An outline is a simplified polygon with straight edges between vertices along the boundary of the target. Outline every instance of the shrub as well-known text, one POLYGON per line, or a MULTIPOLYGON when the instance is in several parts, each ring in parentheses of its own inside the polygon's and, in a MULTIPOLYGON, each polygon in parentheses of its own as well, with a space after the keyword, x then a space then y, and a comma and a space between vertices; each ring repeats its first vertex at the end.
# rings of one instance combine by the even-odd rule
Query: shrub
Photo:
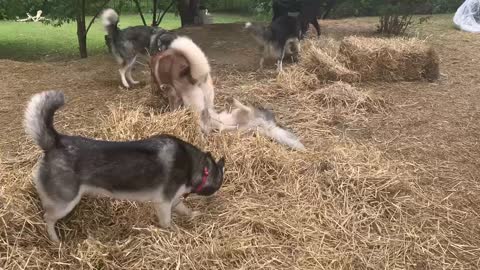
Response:
POLYGON ((426 3, 422 0, 374 0, 377 4, 378 10, 380 17, 379 22, 378 31, 383 34, 394 35, 400 35, 404 34, 409 27, 415 24, 419 24, 424 22, 429 18, 421 18, 417 20, 414 20, 413 16, 420 7, 426 3))

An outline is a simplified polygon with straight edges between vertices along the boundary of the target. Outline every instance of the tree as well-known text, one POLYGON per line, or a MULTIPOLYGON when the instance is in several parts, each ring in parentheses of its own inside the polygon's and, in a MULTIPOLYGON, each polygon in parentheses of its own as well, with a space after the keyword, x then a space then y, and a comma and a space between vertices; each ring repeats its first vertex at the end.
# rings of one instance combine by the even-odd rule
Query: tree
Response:
POLYGON ((168 11, 173 7, 177 0, 171 0, 169 4, 167 5, 165 5, 166 1, 159 3, 158 0, 152 0, 154 1, 153 10, 152 23, 151 25, 156 27, 157 26, 159 25, 168 11), (160 17, 159 15, 157 18, 157 11, 161 11, 159 10, 163 7, 164 8, 162 13, 160 17))
POLYGON ((178 10, 181 20, 181 26, 184 27, 190 25, 194 25, 195 23, 195 17, 198 16, 199 7, 200 1, 198 0, 177 0, 177 6, 178 10))
POLYGON ((87 34, 95 20, 108 3, 111 0, 45 0, 46 6, 48 10, 49 22, 55 26, 60 26, 64 23, 74 21, 76 21, 77 29, 77 35, 80 57, 85 58, 88 56, 87 51, 87 34), (89 22, 88 27, 86 24, 86 14, 96 14, 89 22))

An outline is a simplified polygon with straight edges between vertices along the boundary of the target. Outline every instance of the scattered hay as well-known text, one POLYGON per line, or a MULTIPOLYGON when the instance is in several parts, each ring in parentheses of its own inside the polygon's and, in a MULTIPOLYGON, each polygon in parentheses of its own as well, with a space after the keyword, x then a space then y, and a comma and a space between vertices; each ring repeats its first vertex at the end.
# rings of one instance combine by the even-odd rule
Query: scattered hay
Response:
MULTIPOLYGON (((220 192, 210 198, 191 196, 185 203, 204 214, 192 220, 174 216, 174 229, 164 230, 157 227, 155 214, 149 204, 90 198, 82 201, 72 214, 58 222, 57 227, 64 242, 59 248, 48 242, 40 204, 31 180, 31 170, 40 152, 29 143, 22 143, 15 159, 0 162, 4 173, 0 181, 0 189, 3 193, 0 202, 0 265, 6 269, 22 268, 95 269, 260 269, 320 269, 326 266, 330 269, 415 268, 422 262, 425 267, 437 268, 449 263, 461 265, 454 254, 472 257, 471 247, 455 245, 457 239, 452 232, 460 232, 465 229, 459 221, 464 213, 450 209, 415 186, 412 177, 401 162, 389 160, 376 148, 332 136, 322 136, 322 148, 316 151, 299 152, 291 151, 260 136, 241 136, 229 133, 213 134, 206 141, 198 129, 195 116, 185 110, 158 114, 144 108, 130 108, 123 106, 111 106, 110 113, 99 117, 98 126, 93 126, 85 135, 114 140, 138 139, 161 133, 173 134, 227 159, 225 183, 220 192)), ((339 100, 355 100, 355 94, 346 94, 339 100)), ((325 91, 324 96, 335 102, 333 97, 325 91)))
POLYGON ((277 76, 277 83, 283 88, 292 92, 298 92, 307 90, 311 90, 317 88, 320 83, 321 83, 317 75, 309 72, 304 68, 297 65, 293 65, 295 66, 290 67, 283 72, 280 72, 277 76))
POLYGON ((316 75, 321 82, 332 81, 359 82, 359 75, 358 73, 347 68, 338 60, 336 53, 334 54, 332 48, 335 48, 335 42, 326 40, 322 43, 310 40, 308 40, 303 43, 300 65, 302 67, 307 71, 316 75), (322 44, 326 44, 323 49, 322 44))
POLYGON ((292 93, 317 89, 319 85, 332 81, 358 82, 359 74, 347 69, 338 59, 338 42, 332 39, 326 38, 318 39, 306 39, 302 44, 302 51, 299 64, 288 67, 285 71, 278 74, 277 79, 277 83, 283 88, 290 91, 292 93))
POLYGON ((395 38, 388 39, 382 38, 346 37, 341 43, 339 52, 345 57, 341 60, 350 69, 358 72, 361 76, 362 81, 380 80, 383 81, 394 81, 405 80, 409 81, 426 79, 430 81, 438 79, 439 75, 439 58, 435 50, 424 41, 415 38, 411 39, 395 38))
POLYGON ((339 106, 345 107, 350 109, 350 111, 363 110, 370 112, 376 112, 383 111, 385 107, 385 102, 382 98, 375 97, 369 92, 362 91, 355 87, 347 83, 341 82, 336 82, 314 92, 313 92, 311 96, 317 98, 324 107, 333 108, 339 106))

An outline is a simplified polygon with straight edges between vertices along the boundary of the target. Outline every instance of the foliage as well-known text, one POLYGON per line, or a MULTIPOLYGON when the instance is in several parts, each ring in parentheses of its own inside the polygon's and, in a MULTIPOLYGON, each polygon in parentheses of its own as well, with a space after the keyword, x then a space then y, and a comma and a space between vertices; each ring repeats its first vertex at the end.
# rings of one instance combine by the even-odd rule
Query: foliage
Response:
POLYGON ((257 1, 253 1, 250 6, 251 10, 253 11, 255 15, 269 15, 271 14, 272 6, 272 1, 268 0, 259 0, 257 1))
POLYGON ((408 28, 417 23, 421 23, 425 21, 425 19, 414 20, 413 16, 416 12, 418 7, 426 2, 423 0, 371 0, 375 5, 380 16, 378 30, 381 33, 391 35, 401 35, 405 33, 408 29, 408 28))
POLYGON ((465 1, 463 0, 433 0, 432 3, 432 12, 435 13, 448 13, 455 12, 458 7, 465 1))
POLYGON ((15 19, 16 16, 25 17, 27 12, 33 15, 39 10, 44 8, 44 0, 0 0, 0 19, 15 19))
MULTIPOLYGON (((54 60, 62 60, 71 59, 78 56, 78 43, 76 33, 76 22, 66 23, 59 27, 53 27, 38 23, 20 23, 12 21, 0 21, 0 58, 12 59, 26 61, 40 60, 45 59, 54 60)), ((99 20, 96 20, 88 33, 87 42, 89 56, 107 53, 104 37, 105 33, 99 20)), ((215 23, 228 23, 251 20, 252 18, 243 16, 224 14, 216 14, 214 18, 215 23)), ((121 15, 121 28, 138 25, 142 23, 138 14, 127 14, 125 13, 121 15)), ((171 13, 167 13, 160 26, 165 29, 175 29, 180 27, 180 20, 171 13)), ((146 14, 146 19, 149 23, 152 18, 150 14, 146 14)), ((87 21, 92 18, 88 15, 87 21)))
MULTIPOLYGON (((338 18, 356 16, 375 16, 380 15, 381 10, 385 5, 394 3, 395 2, 408 3, 408 1, 401 0, 397 1, 383 0, 337 0, 336 6, 331 16, 338 18)), ((463 0, 426 0, 422 1, 413 1, 416 3, 412 8, 414 14, 449 13, 455 12, 458 7, 465 1, 463 0)))

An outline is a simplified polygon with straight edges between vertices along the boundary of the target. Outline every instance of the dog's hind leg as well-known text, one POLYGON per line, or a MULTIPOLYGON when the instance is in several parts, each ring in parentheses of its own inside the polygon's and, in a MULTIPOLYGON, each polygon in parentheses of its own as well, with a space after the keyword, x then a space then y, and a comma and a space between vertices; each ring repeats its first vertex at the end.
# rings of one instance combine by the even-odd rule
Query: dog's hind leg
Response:
POLYGON ((311 23, 312 23, 317 32, 317 36, 320 37, 321 35, 321 31, 320 26, 317 19, 315 18, 314 18, 311 23))
POLYGON ((121 68, 120 67, 119 72, 121 77, 122 83, 126 88, 129 88, 130 86, 127 81, 126 76, 127 71, 128 67, 128 64, 123 64, 121 68))
POLYGON ((55 242, 59 242, 59 239, 55 231, 55 225, 58 220, 64 217, 73 210, 80 200, 81 196, 80 194, 70 202, 53 202, 49 205, 45 207, 44 219, 46 223, 47 227, 47 231, 51 240, 55 242))
POLYGON ((277 71, 279 72, 283 71, 283 61, 285 54, 285 46, 283 46, 279 59, 277 62, 277 71))
POLYGON ((259 69, 258 69, 259 71, 263 70, 264 66, 265 58, 268 53, 268 49, 266 44, 265 46, 262 46, 264 47, 260 49, 261 51, 261 57, 259 63, 259 69))
POLYGON ((134 65, 136 61, 137 56, 135 56, 128 64, 127 66, 126 77, 132 84, 138 84, 139 82, 134 80, 131 73, 134 65))
POLYGON ((159 223, 162 228, 169 228, 171 224, 171 218, 172 202, 155 202, 154 204, 159 223))
POLYGON ((182 99, 178 94, 175 88, 170 86, 169 85, 168 94, 169 106, 171 111, 174 111, 180 108, 183 104, 182 99))

